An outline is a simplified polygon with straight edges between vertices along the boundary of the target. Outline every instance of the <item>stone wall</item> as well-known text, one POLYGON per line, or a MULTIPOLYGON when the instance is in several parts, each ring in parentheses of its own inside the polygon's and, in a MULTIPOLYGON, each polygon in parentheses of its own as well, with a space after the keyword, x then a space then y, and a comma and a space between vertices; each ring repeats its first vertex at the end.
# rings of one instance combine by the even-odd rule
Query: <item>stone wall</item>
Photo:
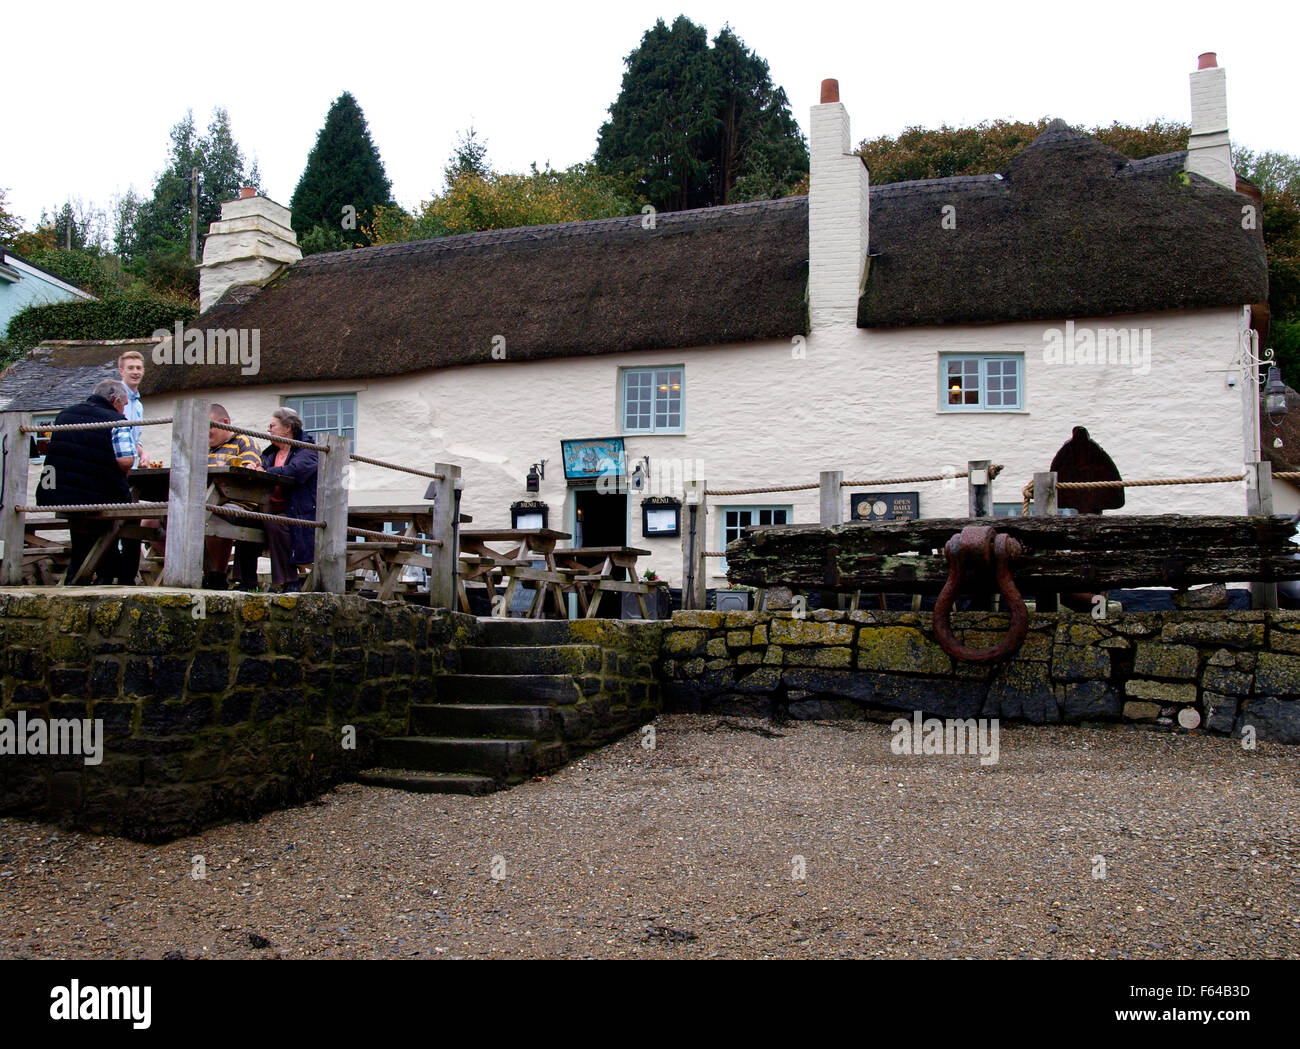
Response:
POLYGON ((472 632, 476 622, 456 613, 327 594, 276 595, 191 593, 134 588, 0 593, 0 636, 5 648, 0 716, 16 726, 17 718, 103 719, 103 761, 88 766, 81 756, 42 757, 0 753, 0 813, 55 820, 80 828, 152 841, 173 837, 225 819, 248 817, 310 797, 372 763, 379 737, 404 733, 409 703, 427 701, 447 650, 472 632))
MULTIPOLYGON (((1159 612, 1125 615, 1106 622, 1068 613, 1031 615, 1029 633, 1018 655, 998 667, 982 667, 954 661, 937 645, 928 614, 818 611, 801 620, 786 612, 677 612, 664 632, 661 663, 665 709, 822 717, 861 713, 863 708, 905 712, 917 710, 939 717, 996 717, 1040 723, 1112 720, 1175 726, 1180 711, 1194 709, 1201 719, 1198 731, 1234 733, 1253 725, 1259 738, 1300 744, 1300 612, 1159 612)), ((967 646, 988 649, 1005 635, 1007 616, 989 613, 955 613, 954 632, 967 646)))

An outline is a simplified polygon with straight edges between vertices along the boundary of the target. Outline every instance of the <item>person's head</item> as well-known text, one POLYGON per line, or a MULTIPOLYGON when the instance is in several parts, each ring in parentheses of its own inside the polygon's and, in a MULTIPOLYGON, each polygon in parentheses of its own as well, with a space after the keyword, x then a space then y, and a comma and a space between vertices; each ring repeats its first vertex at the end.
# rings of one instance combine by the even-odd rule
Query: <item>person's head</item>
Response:
POLYGON ((117 366, 122 382, 132 390, 137 390, 144 373, 144 357, 139 351, 127 350, 120 355, 117 361, 117 366))
POLYGON ((269 430, 276 437, 287 437, 301 441, 303 431, 303 423, 299 414, 291 408, 281 407, 273 410, 269 430))
POLYGON ((98 383, 93 390, 93 395, 108 400, 119 413, 123 410, 128 401, 129 395, 125 384, 117 380, 105 379, 98 383))
MULTIPOLYGON (((211 448, 216 448, 234 436, 232 431, 213 426, 209 430, 209 444, 211 448)), ((228 411, 221 404, 213 403, 210 408, 210 421, 217 423, 230 423, 230 418, 228 411)))

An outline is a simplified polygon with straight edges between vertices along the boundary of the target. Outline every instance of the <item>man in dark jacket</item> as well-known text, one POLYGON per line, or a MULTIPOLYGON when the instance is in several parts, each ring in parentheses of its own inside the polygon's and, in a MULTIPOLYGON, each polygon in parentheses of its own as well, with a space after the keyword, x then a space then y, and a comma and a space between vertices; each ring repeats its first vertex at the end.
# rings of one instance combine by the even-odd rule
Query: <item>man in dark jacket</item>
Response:
MULTIPOLYGON (((136 457, 129 427, 105 428, 76 431, 54 431, 48 447, 36 502, 43 507, 132 502, 132 495, 126 479, 136 457)), ((55 426, 92 422, 123 421, 129 391, 117 380, 102 380, 88 399, 61 411, 55 420, 55 426)), ((70 583, 96 541, 110 529, 110 522, 86 520, 81 513, 70 513, 71 548, 67 578, 70 583)), ((97 582, 111 584, 119 571, 117 545, 111 544, 96 569, 97 582)))

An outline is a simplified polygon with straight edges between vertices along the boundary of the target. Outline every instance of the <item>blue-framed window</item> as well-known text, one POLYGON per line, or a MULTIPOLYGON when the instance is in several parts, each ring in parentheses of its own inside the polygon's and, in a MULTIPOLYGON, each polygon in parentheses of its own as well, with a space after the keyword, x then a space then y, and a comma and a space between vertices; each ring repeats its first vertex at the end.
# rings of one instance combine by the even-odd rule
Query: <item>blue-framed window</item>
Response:
POLYGON ((943 354, 940 359, 941 410, 954 412, 973 411, 1020 411, 1024 404, 1023 376, 1024 368, 1022 355, 943 354))
POLYGON ((650 368, 625 368, 620 371, 620 418, 623 433, 684 433, 684 366, 659 366, 650 368))
POLYGON ((357 410, 355 394, 331 394, 327 395, 291 396, 284 398, 284 406, 295 410, 303 419, 304 430, 318 440, 322 434, 335 434, 347 437, 351 450, 356 448, 356 420, 357 410))
MULTIPOLYGON (((32 458, 32 463, 43 464, 49 441, 52 435, 48 432, 37 432, 33 442, 36 447, 36 454, 32 458)), ((41 427, 53 425, 57 417, 57 413, 49 413, 47 414, 34 414, 32 418, 32 426, 41 427)))
MULTIPOLYGON (((790 524, 792 520, 792 505, 755 505, 753 506, 721 506, 716 508, 720 519, 720 550, 725 551, 727 544, 741 536, 745 528, 753 526, 790 524)), ((727 571, 727 563, 725 557, 720 560, 722 574, 727 571)))

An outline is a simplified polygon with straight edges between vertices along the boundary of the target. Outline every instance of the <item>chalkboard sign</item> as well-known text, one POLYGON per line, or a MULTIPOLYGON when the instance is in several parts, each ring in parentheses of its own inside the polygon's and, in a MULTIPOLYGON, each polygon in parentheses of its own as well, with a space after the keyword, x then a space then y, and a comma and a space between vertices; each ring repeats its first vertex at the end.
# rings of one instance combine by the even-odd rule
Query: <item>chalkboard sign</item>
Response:
POLYGON ((877 492, 875 493, 853 493, 850 497, 851 521, 861 521, 910 520, 919 518, 919 492, 877 492))

